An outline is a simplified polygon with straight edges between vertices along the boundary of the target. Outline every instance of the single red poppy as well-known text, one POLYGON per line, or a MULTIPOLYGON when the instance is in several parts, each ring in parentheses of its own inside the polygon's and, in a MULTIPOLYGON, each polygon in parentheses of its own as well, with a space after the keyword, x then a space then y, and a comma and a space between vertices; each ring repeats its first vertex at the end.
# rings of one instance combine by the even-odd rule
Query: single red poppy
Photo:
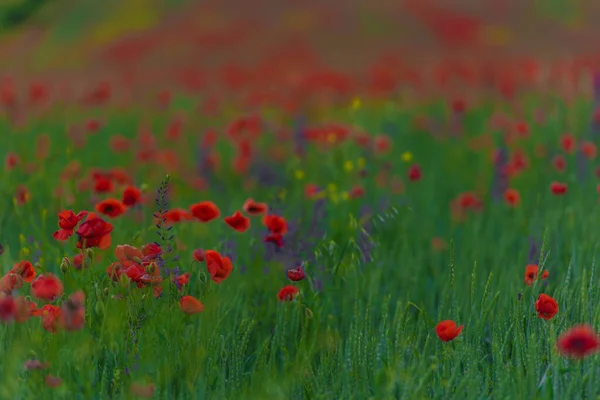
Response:
MULTIPOLYGON (((538 276, 539 267, 536 265, 531 264, 526 266, 525 277, 525 283, 529 286, 531 286, 538 276)), ((542 279, 546 279, 550 276, 548 270, 544 270, 542 274, 542 279)))
POLYGON ((581 359, 596 352, 600 349, 600 340, 592 327, 585 325, 579 325, 581 326, 576 326, 563 333, 558 339, 557 344, 558 349, 561 354, 568 357, 581 359))
POLYGON ((186 220, 190 220, 195 218, 188 210, 177 208, 168 210, 163 216, 165 225, 170 225, 186 220))
POLYGON ((287 232, 288 226, 287 221, 282 217, 272 214, 264 216, 262 221, 264 225, 270 232, 274 234, 283 235, 287 232))
POLYGON ((34 267, 31 262, 27 261, 21 261, 18 263, 14 264, 13 268, 8 272, 13 273, 21 276, 24 282, 30 283, 34 280, 36 276, 36 272, 34 267))
POLYGON ((212 279, 215 283, 219 284, 229 276, 232 272, 233 268, 231 261, 228 257, 223 257, 217 252, 213 250, 207 250, 205 253, 205 259, 208 271, 212 279))
POLYGON ((279 248, 283 247, 284 245, 283 237, 281 234, 271 233, 264 238, 264 242, 269 243, 273 243, 279 248))
POLYGON ((141 203, 142 198, 142 194, 141 190, 133 186, 129 186, 124 189, 122 200, 122 203, 126 206, 130 207, 135 205, 141 203))
POLYGON ((144 258, 148 259, 152 259, 157 258, 161 255, 162 255, 162 249, 158 244, 154 243, 149 243, 149 244, 142 246, 142 252, 144 256, 144 258))
POLYGON ((560 139, 560 144, 563 150, 567 153, 571 154, 574 152, 575 148, 576 141, 572 134, 566 133, 560 139))
POLYGON ((408 177, 410 181, 417 181, 421 179, 422 177, 422 172, 420 167, 418 164, 414 164, 409 168, 408 177))
POLYGON ((180 298, 180 308, 185 314, 190 315, 196 314, 202 312, 204 309, 204 305, 198 300, 191 296, 187 295, 180 298))
POLYGON ((597 153, 597 149, 596 144, 590 141, 586 141, 581 144, 581 151, 587 158, 591 160, 596 158, 597 153))
POLYGON ((244 216, 240 211, 236 211, 232 216, 226 217, 225 216, 224 220, 230 227, 237 231, 241 233, 246 232, 250 227, 250 219, 244 216))
POLYGON ((112 191, 114 186, 113 185, 112 181, 108 178, 104 176, 100 176, 94 179, 94 191, 97 193, 108 193, 112 191))
POLYGON ((5 323, 6 323, 12 320, 17 311, 17 305, 15 300, 12 296, 8 295, 9 296, 4 296, 0 297, 0 320, 5 323))
POLYGON ((567 191, 567 185, 563 183, 557 182, 552 182, 550 187, 551 191, 554 195, 564 195, 567 191))
POLYGON ((81 249, 83 247, 88 248, 97 247, 100 249, 105 249, 109 247, 111 242, 110 232, 112 232, 113 226, 97 216, 93 213, 89 213, 87 218, 78 228, 76 233, 78 236, 78 240, 77 247, 81 249))
POLYGON ((112 218, 115 218, 120 216, 126 212, 127 208, 122 202, 114 198, 110 198, 102 201, 96 204, 95 208, 98 213, 106 215, 112 218))
POLYGON ((509 188, 505 190, 504 195, 504 199, 509 206, 514 207, 518 206, 520 202, 520 195, 518 191, 515 189, 509 188))
POLYGON ((557 155, 553 158, 552 162, 555 169, 559 172, 564 172, 566 168, 566 160, 564 156, 562 155, 557 155))
POLYGON ((8 172, 18 166, 21 162, 21 160, 17 153, 13 153, 11 152, 6 155, 5 163, 5 167, 8 172))
POLYGON ((193 259, 199 262, 203 262, 205 259, 205 253, 203 249, 199 248, 193 251, 193 259))
POLYGON ((51 301, 58 297, 62 295, 64 291, 63 285, 59 278, 52 274, 47 273, 41 275, 31 284, 33 296, 37 298, 42 300, 51 301))
POLYGON ((294 286, 290 285, 284 287, 280 290, 278 294, 278 298, 280 302, 288 301, 292 301, 299 293, 299 289, 294 286))
POLYGON ((348 197, 352 199, 356 199, 364 196, 365 194, 366 193, 364 188, 360 185, 357 185, 353 187, 349 190, 348 197))
POLYGON ((190 279, 190 273, 184 273, 184 274, 177 276, 174 280, 174 281, 180 288, 183 286, 188 284, 190 279))
POLYGON ((46 375, 44 379, 45 385, 52 388, 56 388, 59 387, 62 383, 62 379, 58 377, 51 375, 46 375))
POLYGON ((447 342, 452 340, 456 338, 461 332, 463 328, 462 324, 458 328, 456 322, 449 320, 444 320, 439 323, 436 327, 436 334, 442 341, 447 342))
POLYGON ((556 300, 549 296, 545 294, 540 294, 536 302, 535 303, 535 307, 539 317, 548 320, 552 319, 558 312, 559 308, 556 300))
POLYGON ((197 203, 190 206, 190 211, 194 217, 201 221, 206 223, 211 221, 219 217, 221 213, 218 207, 213 202, 209 201, 203 201, 198 203, 197 203))
POLYGON ((244 203, 243 208, 244 212, 245 212, 250 215, 259 215, 264 214, 269 211, 268 210, 268 206, 266 203, 262 203, 256 202, 252 199, 250 198, 244 203))
POLYGON ((61 229, 53 233, 53 237, 57 240, 63 241, 68 239, 72 235, 75 228, 80 221, 87 216, 88 212, 86 211, 82 211, 77 214, 70 210, 65 210, 58 213, 59 221, 58 225, 61 229))
POLYGON ((300 281, 304 279, 305 277, 305 273, 302 266, 298 266, 297 268, 287 270, 287 274, 288 278, 292 281, 300 281))

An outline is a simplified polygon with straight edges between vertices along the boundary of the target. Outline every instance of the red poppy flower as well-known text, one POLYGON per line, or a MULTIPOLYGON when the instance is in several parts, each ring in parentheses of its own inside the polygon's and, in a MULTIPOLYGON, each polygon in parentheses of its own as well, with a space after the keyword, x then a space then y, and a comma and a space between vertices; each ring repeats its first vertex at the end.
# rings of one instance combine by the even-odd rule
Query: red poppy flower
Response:
POLYGON ((185 314, 190 315, 196 314, 202 312, 204 309, 204 305, 200 301, 195 298, 191 296, 187 295, 188 296, 183 296, 180 300, 180 308, 185 314))
POLYGON ((550 187, 551 191, 554 195, 562 195, 566 193, 567 191, 567 185, 563 183, 556 182, 552 182, 550 187))
POLYGON ((187 210, 178 208, 174 208, 167 211, 163 216, 165 221, 163 222, 167 225, 169 225, 180 222, 184 220, 190 220, 195 217, 187 210))
POLYGON ((268 210, 268 206, 266 203, 262 203, 256 202, 252 199, 250 198, 244 203, 243 208, 244 212, 245 212, 250 215, 259 215, 264 214, 269 211, 268 210))
POLYGON ((212 279, 215 283, 219 284, 229 276, 232 271, 233 267, 231 261, 228 257, 222 257, 218 252, 211 250, 207 250, 205 253, 205 259, 208 271, 212 279))
POLYGON ((74 256, 73 255, 73 259, 72 264, 74 268, 78 270, 82 268, 83 266, 83 261, 84 259, 82 254, 78 254, 74 256))
POLYGON ((135 247, 127 244, 117 245, 114 254, 118 261, 125 261, 127 260, 141 262, 141 259, 145 257, 142 251, 135 247))
POLYGON ((600 349, 600 340, 594 330, 589 326, 583 325, 573 327, 564 333, 558 338, 557 345, 559 352, 563 355, 569 357, 581 359, 596 352, 600 349))
POLYGON ((51 301, 58 297, 62 295, 64 291, 63 285, 59 278, 52 274, 41 274, 31 285, 33 296, 37 298, 42 300, 51 301))
POLYGON ((518 206, 520 202, 520 196, 519 192, 515 189, 509 188, 504 193, 504 199, 509 206, 514 207, 518 206))
MULTIPOLYGON (((531 286, 538 276, 538 273, 539 269, 537 265, 528 265, 526 266, 525 277, 525 283, 530 286, 531 286)), ((546 279, 550 276, 548 270, 544 270, 542 274, 542 279, 546 279)))
POLYGON ((244 216, 240 211, 236 211, 232 216, 226 217, 225 216, 224 220, 230 227, 237 231, 241 233, 246 232, 250 227, 250 219, 244 216))
POLYGON ((42 370, 48 368, 51 364, 47 362, 42 363, 41 361, 33 359, 30 359, 24 362, 24 369, 27 370, 42 370))
POLYGON ((436 334, 442 341, 447 342, 452 340, 456 338, 461 332, 463 328, 462 324, 458 328, 456 322, 449 320, 444 320, 439 323, 436 327, 436 334))
POLYGON ((379 135, 374 138, 373 142, 374 150, 375 153, 381 155, 386 154, 390 151, 392 146, 392 142, 390 138, 388 136, 384 135, 379 135))
POLYGON ((204 201, 197 203, 190 206, 190 211, 194 217, 203 222, 209 222, 219 217, 221 213, 219 209, 213 202, 209 201, 204 201))
POLYGON ((273 243, 279 248, 284 247, 283 236, 280 234, 271 233, 264 238, 264 242, 269 243, 273 243))
POLYGON ((421 179, 422 175, 421 169, 419 165, 418 164, 414 164, 409 168, 408 177, 410 181, 417 181, 421 179))
POLYGON ((42 319, 42 327, 47 331, 51 333, 55 332, 62 327, 61 323, 62 318, 61 311, 60 307, 49 304, 45 304, 40 310, 39 315, 42 319))
POLYGON ((4 296, 0 298, 0 320, 6 323, 12 320, 17 311, 17 304, 12 296, 4 296))
POLYGON ((356 199, 364 196, 365 194, 365 190, 362 186, 358 185, 357 185, 350 189, 350 190, 348 194, 348 197, 352 199, 356 199))
POLYGON ((36 276, 36 272, 34 266, 28 261, 20 261, 19 263, 15 264, 9 273, 13 273, 19 275, 23 278, 24 282, 30 283, 34 280, 36 276))
POLYGON ((26 300, 24 296, 19 296, 15 298, 15 302, 17 307, 16 313, 13 316, 15 322, 20 323, 27 321, 31 316, 36 316, 38 311, 36 303, 26 300))
POLYGON ((589 159, 595 159, 597 154, 597 148, 595 144, 590 141, 586 141, 581 144, 581 152, 589 159))
POLYGON ((112 218, 115 218, 125 213, 127 208, 122 202, 116 199, 110 198, 112 199, 107 199, 102 201, 95 206, 96 211, 100 213, 108 216, 112 218))
POLYGON ((302 266, 298 266, 297 268, 288 270, 287 273, 288 278, 292 281, 300 281, 304 279, 305 275, 305 273, 302 266))
POLYGON ((174 282, 180 287, 189 283, 190 275, 190 273, 185 273, 181 275, 180 275, 175 278, 174 282))
POLYGON ((76 232, 79 238, 77 246, 80 249, 84 247, 87 248, 97 247, 100 249, 105 249, 109 247, 111 242, 110 232, 111 234, 113 226, 97 216, 93 213, 89 213, 87 219, 78 228, 76 232))
POLYGON ((281 302, 288 301, 292 301, 299 293, 299 289, 294 286, 289 285, 284 287, 279 291, 278 296, 279 301, 281 302))
POLYGON ((162 254, 162 250, 160 246, 158 244, 154 243, 149 243, 149 244, 142 246, 142 252, 145 258, 150 259, 156 258, 160 256, 162 254))
POLYGON ((304 190, 304 194, 307 199, 311 199, 315 198, 319 195, 320 191, 320 188, 316 185, 311 183, 307 183, 309 184, 306 184, 304 190))
POLYGON ((21 288, 23 285, 23 279, 20 275, 13 273, 9 272, 0 279, 0 292, 3 293, 10 294, 13 290, 21 288))
POLYGON ((560 144, 563 150, 567 153, 571 154, 574 152, 576 143, 575 139, 572 135, 567 133, 562 136, 560 140, 560 144))
POLYGON ((15 199, 16 199, 18 205, 21 206, 27 203, 31 199, 31 195, 28 189, 25 185, 19 185, 17 188, 15 195, 15 199))
POLYGON ((566 160, 564 156, 562 155, 557 155, 553 158, 552 162, 555 169, 559 172, 563 172, 566 168, 566 160))
POLYGON ((65 210, 58 213, 59 221, 58 225, 61 229, 53 233, 53 237, 57 240, 63 241, 68 239, 72 235, 75 228, 80 221, 88 214, 87 211, 81 211, 76 215, 73 211, 69 210, 65 210))
POLYGON ((142 195, 141 190, 133 186, 129 186, 124 189, 122 200, 122 203, 126 206, 130 207, 135 205, 141 203, 142 195))
POLYGON ((205 259, 205 253, 203 249, 202 249, 199 248, 194 250, 193 255, 194 260, 198 261, 199 262, 203 262, 205 259))
POLYGON ((269 231, 274 234, 283 235, 287 232, 288 227, 287 222, 284 218, 273 214, 264 216, 262 221, 269 231))
POLYGON ((107 193, 112 191, 113 189, 113 185, 112 181, 108 178, 104 176, 100 176, 94 179, 94 191, 97 193, 107 193))
POLYGON ((555 299, 545 294, 540 294, 536 302, 535 303, 535 307, 539 317, 549 321, 552 318, 558 313, 559 309, 558 305, 555 299))
POLYGON ((44 382, 48 387, 55 388, 59 387, 62 383, 62 379, 59 377, 58 377, 51 375, 46 375, 44 379, 44 382))
POLYGON ((20 164, 21 161, 19 156, 15 153, 8 153, 5 160, 5 169, 9 171, 13 169, 20 164))

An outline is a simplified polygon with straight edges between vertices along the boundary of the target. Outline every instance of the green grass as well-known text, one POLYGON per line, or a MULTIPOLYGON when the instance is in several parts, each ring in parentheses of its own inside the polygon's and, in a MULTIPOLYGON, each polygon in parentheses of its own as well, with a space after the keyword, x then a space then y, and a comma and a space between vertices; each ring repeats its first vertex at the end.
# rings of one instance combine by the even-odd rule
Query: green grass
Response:
MULTIPOLYGON (((391 155, 378 158, 348 142, 323 152, 311 146, 305 160, 292 158, 278 168, 284 173, 285 200, 278 198, 281 187, 241 189, 246 178, 235 176, 228 166, 233 150, 224 138, 218 145, 224 164, 218 175, 222 190, 193 191, 183 172, 194 169, 196 132, 228 121, 190 117, 183 140, 175 144, 161 135, 169 115, 141 110, 54 111, 42 118, 31 118, 27 127, 16 131, 3 120, 1 149, 18 153, 25 163, 37 163, 32 144, 42 131, 51 135, 51 157, 30 174, 20 169, 1 172, 0 242, 5 249, 0 261, 5 274, 17 260, 37 258, 36 271, 57 273, 65 284, 65 298, 78 289, 86 291, 86 325, 82 331, 50 333, 42 329, 39 317, 20 324, 0 325, 0 398, 132 398, 128 388, 136 381, 156 384, 155 398, 182 399, 223 398, 270 399, 580 398, 598 397, 598 356, 570 362, 556 353, 556 336, 579 322, 599 326, 596 261, 599 213, 593 162, 586 163, 587 176, 578 181, 573 155, 563 176, 553 171, 549 158, 535 159, 533 145, 544 142, 555 149, 568 113, 578 121, 590 121, 589 105, 569 108, 557 99, 558 113, 548 126, 532 124, 532 136, 518 144, 530 157, 530 167, 510 183, 521 192, 522 202, 515 210, 484 195, 484 210, 460 223, 451 221, 449 203, 459 193, 481 187, 489 194, 493 167, 487 152, 468 150, 468 140, 481 134, 493 107, 482 105, 467 113, 463 137, 439 141, 411 126, 412 116, 425 112, 441 120, 446 112, 440 103, 422 106, 368 105, 354 112, 339 108, 327 111, 332 118, 376 133, 387 129, 395 144, 391 155), (305 266, 308 279, 297 283, 301 295, 290 303, 278 303, 277 291, 289 283, 283 270, 294 265, 264 259, 261 242, 264 228, 253 218, 251 231, 238 235, 220 221, 174 225, 175 240, 188 248, 176 247, 166 261, 193 276, 185 292, 199 298, 206 307, 203 313, 188 317, 179 310, 180 291, 166 282, 164 295, 156 300, 149 289, 113 283, 106 274, 116 244, 141 245, 158 239, 151 215, 156 211, 152 199, 144 206, 141 221, 130 214, 114 219, 113 243, 109 251, 95 251, 88 271, 59 270, 61 257, 77 254, 74 237, 64 245, 52 239, 60 209, 93 209, 89 193, 73 192, 76 201, 67 207, 52 195, 65 164, 76 159, 84 168, 125 166, 137 185, 145 187, 151 197, 167 173, 171 175, 169 207, 185 207, 202 200, 212 200, 229 216, 249 197, 276 205, 278 212, 290 221, 299 219, 299 231, 285 245, 294 248, 298 242, 311 243, 301 258, 314 260, 305 266), (107 144, 114 132, 134 138, 140 120, 152 123, 162 149, 174 149, 183 163, 176 171, 137 162, 132 154, 114 155, 107 144), (326 202, 325 217, 319 220, 320 234, 311 237, 310 223, 315 203, 303 197, 303 185, 309 181, 325 187, 333 182, 341 193, 360 183, 367 189, 365 198, 326 202), (219 286, 211 281, 204 264, 192 263, 191 252, 198 247, 225 252, 227 241, 236 241, 233 274, 219 286), (107 123, 98 134, 89 137, 85 148, 75 149, 65 133, 65 121, 84 121, 92 115, 101 115, 107 123), (523 281, 531 236, 542 249, 540 259, 551 273, 547 285, 526 286, 523 281), (387 160, 393 174, 405 180, 406 190, 402 195, 376 186, 373 178, 387 160), (541 291, 557 299, 561 311, 548 322, 536 317, 534 302, 541 291), (434 335, 436 323, 449 318, 466 327, 456 340, 444 344, 434 335), (409 165, 398 156, 408 150, 423 169, 423 180, 413 183, 404 178, 409 165), (366 158, 367 177, 343 170, 344 161, 366 158), (18 184, 28 185, 32 201, 20 207, 11 198, 18 184), (32 358, 52 363, 46 371, 23 371, 23 361, 32 358), (555 197, 548 191, 552 179, 570 183, 566 197, 555 197), (46 388, 42 377, 47 373, 62 378, 61 387, 46 388), (449 244, 445 252, 433 251, 430 240, 437 235, 449 244), (361 205, 371 206, 374 215, 359 222, 361 205), (365 230, 372 245, 369 261, 363 255, 365 230), (306 174, 301 182, 293 177, 298 168, 306 174), (377 206, 386 198, 388 207, 377 206)), ((257 148, 265 150, 272 141, 267 132, 257 148)), ((526 109, 531 115, 539 99, 532 99, 526 109)), ((584 123, 573 134, 583 137, 587 129, 584 123)), ((493 133, 497 143, 501 141, 500 132, 493 133)), ((20 293, 30 293, 27 283, 20 293)))

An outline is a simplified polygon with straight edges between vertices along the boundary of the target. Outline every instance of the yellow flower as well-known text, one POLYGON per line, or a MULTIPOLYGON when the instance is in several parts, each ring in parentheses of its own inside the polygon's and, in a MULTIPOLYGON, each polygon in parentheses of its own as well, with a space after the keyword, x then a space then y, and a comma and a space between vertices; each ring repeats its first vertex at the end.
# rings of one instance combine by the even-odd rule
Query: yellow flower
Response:
POLYGON ((305 175, 304 171, 300 170, 296 170, 294 174, 296 180, 300 180, 304 179, 305 175))
POLYGON ((411 152, 407 151, 402 154, 401 157, 404 162, 410 162, 412 159, 413 158, 413 154, 411 152))
POLYGON ((344 168, 347 172, 351 172, 352 171, 354 166, 352 161, 349 160, 344 163, 344 168))
POLYGON ((349 193, 346 191, 345 191, 341 193, 341 196, 343 200, 348 200, 349 198, 349 193))
POLYGON ((356 110, 360 108, 362 104, 362 103, 359 97, 353 99, 351 107, 354 110, 356 110))
POLYGON ((328 185, 328 191, 332 193, 335 193, 337 190, 337 186, 335 184, 331 183, 329 184, 328 185))
POLYGON ((364 168, 366 164, 366 162, 365 158, 361 157, 357 159, 357 167, 360 169, 364 168))

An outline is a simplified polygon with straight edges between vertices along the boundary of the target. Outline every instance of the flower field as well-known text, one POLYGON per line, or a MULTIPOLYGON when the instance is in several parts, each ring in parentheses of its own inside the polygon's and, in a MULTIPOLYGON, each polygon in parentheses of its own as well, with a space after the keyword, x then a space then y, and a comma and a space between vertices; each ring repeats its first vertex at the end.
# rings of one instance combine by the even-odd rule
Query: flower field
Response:
MULTIPOLYGON (((323 6, 280 6, 257 3, 262 20, 249 7, 227 12, 218 1, 210 7, 183 1, 116 2, 101 10, 86 0, 78 4, 59 1, 40 8, 28 23, 0 36, 0 50, 13 56, 0 63, 0 351, 0 399, 484 399, 580 399, 600 396, 600 320, 598 256, 600 209, 600 56, 571 42, 600 37, 583 27, 585 14, 563 2, 532 11, 546 16, 539 29, 551 28, 562 15, 569 19, 553 41, 578 53, 561 55, 557 45, 543 48, 519 38, 520 26, 442 11, 429 1, 341 9, 323 6), (430 33, 397 45, 391 40, 413 24, 430 33), (358 30, 355 49, 323 34, 328 28, 345 37, 358 30), (538 53, 525 52, 519 46, 534 46, 538 53)), ((496 15, 516 9, 521 2, 493 2, 496 15)))

